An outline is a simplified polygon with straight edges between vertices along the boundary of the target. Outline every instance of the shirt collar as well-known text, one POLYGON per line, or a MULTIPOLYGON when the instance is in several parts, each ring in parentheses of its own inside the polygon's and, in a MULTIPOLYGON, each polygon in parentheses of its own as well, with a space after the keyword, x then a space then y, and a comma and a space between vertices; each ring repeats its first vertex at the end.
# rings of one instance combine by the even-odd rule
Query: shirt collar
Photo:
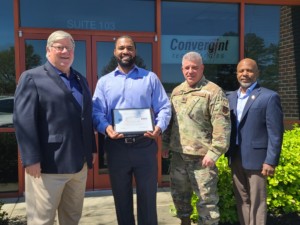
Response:
MULTIPOLYGON (((253 90, 257 84, 257 81, 253 83, 246 91, 246 92, 243 97, 248 97, 253 90)), ((239 88, 237 92, 238 97, 241 97, 242 93, 241 92, 241 88, 239 88)))
POLYGON ((183 84, 185 85, 183 86, 186 91, 191 91, 189 90, 196 91, 202 89, 202 87, 206 85, 208 81, 208 79, 207 81, 204 75, 203 76, 197 83, 194 88, 191 88, 188 84, 186 80, 185 80, 183 84))
POLYGON ((74 78, 75 76, 73 72, 72 66, 70 69, 70 74, 68 78, 65 73, 64 73, 58 69, 53 65, 49 62, 50 66, 51 65, 58 75, 63 76, 68 79, 69 79, 69 80, 74 78))
POLYGON ((135 64, 134 67, 126 74, 125 74, 121 71, 120 71, 118 67, 114 70, 114 74, 115 76, 120 75, 126 75, 126 76, 134 72, 134 71, 138 71, 138 68, 135 64))

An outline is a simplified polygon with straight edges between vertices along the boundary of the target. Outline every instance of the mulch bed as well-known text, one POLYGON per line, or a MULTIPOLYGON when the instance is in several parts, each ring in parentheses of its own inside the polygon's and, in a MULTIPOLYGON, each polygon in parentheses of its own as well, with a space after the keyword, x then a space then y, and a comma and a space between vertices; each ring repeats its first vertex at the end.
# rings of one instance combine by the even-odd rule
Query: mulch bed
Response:
MULTIPOLYGON (((300 225, 300 214, 294 213, 289 213, 291 214, 287 214, 277 217, 276 217, 273 215, 268 215, 267 221, 267 225, 300 225)), ((235 224, 227 223, 219 223, 219 225, 241 225, 238 223, 233 223, 235 224)))

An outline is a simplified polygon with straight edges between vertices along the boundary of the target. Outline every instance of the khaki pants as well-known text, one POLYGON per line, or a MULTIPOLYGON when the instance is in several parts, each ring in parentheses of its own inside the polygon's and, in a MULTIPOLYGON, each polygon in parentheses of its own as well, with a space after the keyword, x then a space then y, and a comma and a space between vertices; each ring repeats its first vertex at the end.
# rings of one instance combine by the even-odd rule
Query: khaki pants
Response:
POLYGON ((87 177, 87 166, 86 163, 80 172, 73 174, 42 174, 40 178, 35 178, 25 173, 25 196, 27 212, 27 225, 53 225, 57 210, 58 216, 59 224, 64 225, 77 225, 81 217, 87 177))
POLYGON ((245 170, 242 166, 240 156, 232 160, 231 167, 232 171, 233 183, 234 192, 237 203, 237 208, 239 219, 241 225, 265 225, 267 217, 267 206, 266 202, 267 196, 267 181, 265 177, 261 174, 261 170, 245 170))

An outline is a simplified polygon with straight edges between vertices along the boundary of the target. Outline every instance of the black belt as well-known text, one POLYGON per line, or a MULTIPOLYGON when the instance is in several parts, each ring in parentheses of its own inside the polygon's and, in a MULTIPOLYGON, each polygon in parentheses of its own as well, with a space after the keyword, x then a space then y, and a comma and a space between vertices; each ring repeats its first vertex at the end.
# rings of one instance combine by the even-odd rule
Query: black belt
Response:
POLYGON ((144 136, 137 136, 135 137, 127 137, 119 139, 111 139, 109 140, 121 142, 127 144, 132 144, 142 142, 149 140, 151 139, 144 136))
POLYGON ((125 137, 124 139, 124 143, 129 144, 135 143, 140 141, 145 138, 143 137, 125 137))

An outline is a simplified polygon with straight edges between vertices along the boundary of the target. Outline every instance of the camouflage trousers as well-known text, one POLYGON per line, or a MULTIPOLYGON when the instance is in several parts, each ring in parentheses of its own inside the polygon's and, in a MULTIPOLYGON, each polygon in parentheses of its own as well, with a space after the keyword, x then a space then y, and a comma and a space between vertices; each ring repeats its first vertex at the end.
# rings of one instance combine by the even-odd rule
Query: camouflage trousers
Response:
POLYGON ((198 196, 199 200, 197 204, 197 209, 199 216, 199 225, 218 225, 220 215, 219 213, 219 209, 217 205, 219 198, 217 193, 218 171, 217 167, 202 167, 202 161, 203 157, 172 152, 171 166, 170 170, 171 192, 175 207, 177 211, 177 216, 181 218, 190 216, 192 212, 191 199, 193 192, 198 196))

